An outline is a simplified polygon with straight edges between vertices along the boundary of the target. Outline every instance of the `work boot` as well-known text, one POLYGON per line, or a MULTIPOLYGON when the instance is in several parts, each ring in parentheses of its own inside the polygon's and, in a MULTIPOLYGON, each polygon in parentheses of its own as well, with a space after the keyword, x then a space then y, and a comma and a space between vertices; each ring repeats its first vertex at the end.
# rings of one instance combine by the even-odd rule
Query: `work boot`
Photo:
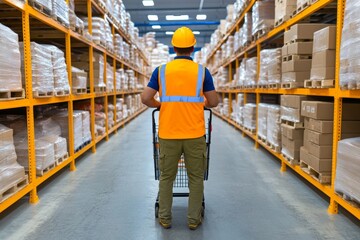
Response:
POLYGON ((167 222, 164 220, 159 219, 159 223, 164 229, 168 229, 171 228, 171 222, 167 222))
POLYGON ((191 225, 189 222, 188 226, 190 230, 195 230, 202 224, 202 220, 200 218, 200 221, 196 224, 191 223, 191 225))

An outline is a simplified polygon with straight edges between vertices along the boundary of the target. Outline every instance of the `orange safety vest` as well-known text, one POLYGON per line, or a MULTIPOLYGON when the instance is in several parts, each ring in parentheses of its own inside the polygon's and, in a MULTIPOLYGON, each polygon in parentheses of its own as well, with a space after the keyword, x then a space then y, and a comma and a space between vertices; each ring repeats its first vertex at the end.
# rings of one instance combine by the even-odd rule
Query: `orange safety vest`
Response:
POLYGON ((203 84, 205 73, 205 68, 201 65, 187 59, 177 59, 159 67, 159 92, 161 105, 159 119, 159 137, 165 139, 187 139, 198 138, 205 135, 204 106, 203 84))

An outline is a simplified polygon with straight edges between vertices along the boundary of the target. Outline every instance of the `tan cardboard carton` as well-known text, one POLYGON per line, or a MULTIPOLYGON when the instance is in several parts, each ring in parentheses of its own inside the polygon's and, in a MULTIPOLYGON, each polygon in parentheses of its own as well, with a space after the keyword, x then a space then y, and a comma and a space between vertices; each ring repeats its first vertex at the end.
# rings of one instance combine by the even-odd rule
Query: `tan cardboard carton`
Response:
POLYGON ((310 154, 311 154, 318 158, 325 159, 331 159, 332 157, 332 146, 321 146, 309 141, 309 148, 307 148, 310 154))
POLYGON ((317 52, 313 54, 312 61, 312 68, 320 68, 331 67, 335 67, 335 58, 336 54, 335 50, 325 50, 323 51, 317 52))
POLYGON ((332 145, 333 141, 333 135, 332 133, 328 134, 320 133, 310 130, 308 130, 308 140, 318 145, 324 146, 328 146, 332 145))
POLYGON ((282 63, 282 71, 283 73, 290 72, 306 72, 306 71, 310 72, 311 68, 311 64, 312 60, 310 59, 297 59, 299 60, 295 60, 287 61, 282 63))
POLYGON ((312 68, 311 71, 311 79, 314 80, 324 80, 328 79, 330 80, 335 79, 335 67, 323 67, 319 68, 312 68))
POLYGON ((282 140, 283 146, 284 146, 289 150, 291 150, 291 152, 298 151, 300 151, 300 147, 303 146, 303 139, 301 138, 296 139, 292 140, 283 135, 282 136, 282 140))
POLYGON ((343 113, 342 118, 343 121, 360 121, 360 104, 354 103, 345 103, 343 104, 342 113, 343 113))
POLYGON ((282 48, 282 56, 285 57, 283 56, 288 56, 288 45, 284 45, 282 48))
POLYGON ((325 159, 321 158, 319 158, 315 156, 310 153, 309 152, 308 158, 309 156, 309 164, 313 169, 319 173, 331 172, 332 168, 332 159, 330 158, 325 159))
POLYGON ((332 120, 334 116, 334 104, 329 102, 315 101, 303 101, 302 103, 302 107, 301 112, 302 116, 309 117, 314 119, 323 120, 332 120))
POLYGON ((304 138, 303 145, 308 151, 310 148, 310 141, 308 140, 309 130, 307 129, 305 129, 304 134, 304 138))
POLYGON ((306 80, 310 78, 310 71, 306 71, 304 72, 284 72, 282 75, 282 82, 304 82, 304 80, 306 80))
MULTIPOLYGON (((301 39, 302 40, 309 40, 314 38, 314 32, 315 32, 328 26, 331 26, 328 24, 312 24, 305 23, 301 24, 297 24, 291 27, 290 30, 290 31, 285 32, 286 38, 288 41, 301 39)), ((285 41, 285 36, 284 39, 285 41)))
POLYGON ((302 101, 304 101, 308 99, 308 97, 307 96, 295 95, 281 95, 281 106, 293 108, 297 109, 301 109, 301 105, 302 101))
POLYGON ((327 27, 315 32, 314 35, 314 45, 313 52, 317 52, 325 50, 335 50, 336 46, 336 26, 330 26, 328 27, 327 27))
POLYGON ((309 165, 310 165, 309 156, 309 154, 306 148, 305 147, 301 147, 300 150, 300 160, 302 160, 303 161, 309 165))
POLYGON ((312 55, 313 51, 313 42, 295 42, 288 45, 288 55, 312 55))
POLYGON ((311 130, 322 133, 333 133, 333 121, 326 121, 313 119, 309 118, 305 118, 304 125, 305 123, 305 128, 311 130))
POLYGON ((282 135, 283 135, 289 139, 291 140, 300 139, 303 143, 304 133, 304 129, 296 129, 292 127, 285 124, 282 124, 281 127, 282 131, 282 135))

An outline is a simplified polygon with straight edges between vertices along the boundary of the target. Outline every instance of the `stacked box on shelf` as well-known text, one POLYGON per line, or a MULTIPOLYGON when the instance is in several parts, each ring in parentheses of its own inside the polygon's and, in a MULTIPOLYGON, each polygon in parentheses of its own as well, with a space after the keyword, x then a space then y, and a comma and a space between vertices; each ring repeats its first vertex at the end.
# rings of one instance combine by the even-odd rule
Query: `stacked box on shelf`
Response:
POLYGON ((310 78, 310 74, 312 61, 313 42, 314 32, 315 32, 330 25, 327 24, 296 24, 284 33, 284 46, 282 49, 282 56, 283 60, 282 65, 282 88, 296 88, 304 86, 304 81, 310 78))
POLYGON ((214 84, 217 89, 221 88, 225 88, 227 83, 228 83, 228 79, 229 73, 228 68, 221 67, 217 73, 214 77, 214 84))
POLYGON ((233 112, 231 115, 233 120, 238 124, 242 126, 243 126, 244 122, 244 94, 239 93, 238 95, 237 93, 237 100, 233 100, 236 102, 232 105, 233 112))
POLYGON ((104 111, 104 105, 101 103, 96 103, 95 114, 95 135, 98 136, 103 136, 106 132, 106 114, 102 111, 104 111))
POLYGON ((309 6, 314 2, 317 0, 297 0, 297 4, 296 2, 297 7, 296 12, 299 13, 305 9, 309 6))
POLYGON ((280 121, 281 115, 281 109, 279 105, 269 104, 267 110, 267 138, 266 136, 267 144, 276 152, 280 152, 281 150, 281 119, 280 121))
POLYGON ((107 49, 108 50, 112 53, 114 52, 114 43, 113 39, 114 39, 111 28, 109 23, 105 18, 105 44, 106 42, 105 46, 107 49))
MULTIPOLYGON (((92 38, 93 42, 104 47, 106 47, 106 28, 105 21, 103 18, 97 17, 92 17, 92 38)), ((84 23, 85 30, 88 31, 88 19, 87 17, 83 17, 82 19, 84 23)))
POLYGON ((276 48, 278 49, 266 49, 261 51, 260 54, 260 68, 259 81, 258 85, 261 86, 272 88, 277 88, 280 86, 281 78, 281 48, 276 48))
POLYGON ((107 111, 108 117, 107 115, 108 119, 107 118, 108 122, 108 128, 111 129, 114 125, 115 123, 114 118, 114 114, 115 106, 112 104, 108 104, 108 113, 107 111))
POLYGON ((268 115, 268 110, 269 104, 264 103, 260 103, 258 106, 258 127, 257 132, 258 138, 264 142, 266 142, 267 136, 267 125, 268 119, 267 121, 268 115))
POLYGON ((74 31, 78 32, 78 33, 83 35, 85 30, 84 24, 83 20, 78 17, 75 13, 75 0, 70 0, 69 3, 69 21, 70 29, 74 31))
POLYGON ((124 103, 123 98, 117 98, 116 100, 116 104, 115 108, 116 112, 116 123, 119 123, 123 118, 123 105, 124 103))
POLYGON ((342 35, 340 55, 340 85, 342 89, 354 90, 355 89, 360 89, 360 80, 359 76, 360 70, 360 63, 358 60, 360 56, 359 45, 360 31, 360 27, 356 27, 360 24, 360 19, 358 16, 359 10, 360 12, 360 7, 357 0, 347 0, 345 8, 344 23, 342 31, 342 35))
POLYGON ((83 70, 79 69, 75 67, 72 67, 72 93, 75 94, 83 94, 87 92, 87 85, 88 73, 83 70))
POLYGON ((56 20, 58 21, 66 27, 69 27, 69 8, 65 0, 51 0, 52 2, 52 17, 56 20))
POLYGON ((26 179, 24 167, 19 165, 17 161, 17 157, 14 144, 13 134, 13 130, 1 124, 0 125, 0 191, 1 195, 0 202, 4 201, 8 195, 3 194, 15 186, 18 186, 20 191, 20 188, 25 186, 27 182, 27 177, 26 179), (22 185, 19 184, 22 183, 22 185))
POLYGON ((311 80, 305 81, 305 87, 314 88, 326 88, 334 86, 335 76, 335 64, 336 32, 336 26, 329 26, 314 33, 313 55, 312 60, 312 65, 310 79, 311 80))
POLYGON ((247 46, 251 43, 252 39, 252 31, 253 23, 252 12, 249 12, 245 14, 244 19, 244 23, 240 29, 239 31, 240 47, 243 48, 247 46))
POLYGON ((255 133, 256 127, 256 104, 252 103, 246 103, 244 109, 244 128, 250 132, 253 133, 255 133))
MULTIPOLYGON (((31 52, 32 74, 32 89, 35 97, 50 97, 54 95, 54 78, 52 58, 52 51, 44 45, 38 44, 34 42, 31 42, 31 52)), ((22 41, 20 44, 20 50, 22 58, 21 64, 22 64, 23 80, 23 84, 25 87, 24 60, 24 47, 22 41)))
POLYGON ((24 97, 22 93, 22 82, 21 67, 22 65, 21 60, 22 58, 20 52, 18 39, 18 35, 9 28, 1 24, 0 25, 0 32, 2 33, 0 37, 0 90, 1 93, 5 93, 2 97, 10 98, 12 94, 6 94, 12 91, 21 91, 19 97, 24 97), (11 59, 11 61, 8 60, 11 59))
POLYGON ((244 86, 254 88, 256 88, 257 82, 257 57, 254 57, 246 59, 245 72, 245 77, 244 86))
POLYGON ((232 26, 233 26, 235 17, 234 16, 235 12, 234 5, 232 4, 228 4, 226 8, 227 10, 226 25, 225 29, 226 27, 226 31, 227 33, 232 26))
POLYGON ((107 81, 106 82, 106 88, 108 92, 113 92, 114 90, 114 71, 113 66, 112 66, 108 63, 107 62, 106 73, 106 77, 107 81))
POLYGON ((281 95, 281 116, 282 148, 281 154, 293 165, 299 164, 300 158, 300 149, 303 145, 304 139, 304 117, 301 116, 301 103, 309 98, 307 96, 289 95, 281 95))
POLYGON ((28 3, 36 9, 49 16, 51 15, 52 11, 52 1, 46 0, 29 0, 28 3))
POLYGON ((252 36, 256 39, 264 35, 272 29, 274 25, 275 11, 275 4, 274 0, 263 0, 259 1, 256 1, 253 7, 252 12, 252 36))
MULTIPOLYGON (((275 0, 275 20, 274 25, 277 26, 278 26, 283 23, 290 19, 294 12, 297 8, 297 0, 275 0)), ((310 0, 306 0, 308 1, 310 0)))

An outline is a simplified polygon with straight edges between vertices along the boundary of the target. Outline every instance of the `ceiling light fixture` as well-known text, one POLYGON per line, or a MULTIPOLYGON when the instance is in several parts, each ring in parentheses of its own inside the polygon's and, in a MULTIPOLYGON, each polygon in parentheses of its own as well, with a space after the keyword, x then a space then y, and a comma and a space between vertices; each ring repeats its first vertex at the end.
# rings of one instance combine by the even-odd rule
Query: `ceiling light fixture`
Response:
POLYGON ((165 34, 168 35, 173 35, 175 33, 172 31, 166 31, 165 34))
POLYGON ((196 17, 197 20, 206 20, 207 19, 207 15, 203 14, 198 14, 196 17))
POLYGON ((154 1, 152 0, 143 0, 142 2, 143 6, 154 6, 154 1))
POLYGON ((161 29, 161 26, 159 25, 152 25, 152 29, 161 29))
POLYGON ((148 15, 148 20, 151 21, 158 21, 158 16, 156 15, 148 15))
POLYGON ((166 20, 171 21, 176 20, 174 21, 179 20, 189 20, 189 16, 187 15, 178 15, 180 16, 172 15, 166 15, 166 20))
POLYGON ((196 35, 200 35, 200 31, 193 31, 193 34, 196 35))

